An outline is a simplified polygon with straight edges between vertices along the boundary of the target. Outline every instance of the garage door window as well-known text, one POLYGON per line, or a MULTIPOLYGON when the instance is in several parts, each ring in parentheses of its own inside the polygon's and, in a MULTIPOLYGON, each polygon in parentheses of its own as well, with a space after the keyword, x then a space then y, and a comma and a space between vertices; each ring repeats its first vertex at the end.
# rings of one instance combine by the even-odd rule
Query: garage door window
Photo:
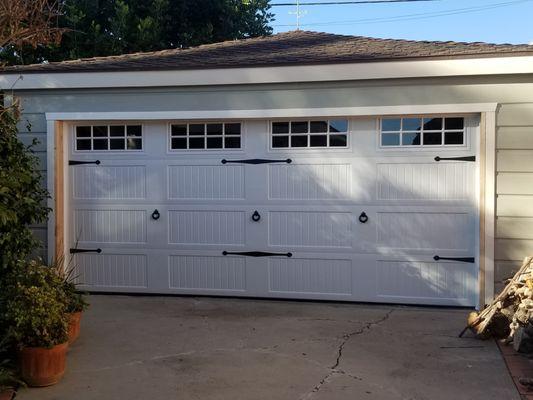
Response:
POLYGON ((142 150, 142 125, 85 125, 83 126, 77 126, 75 131, 76 139, 75 145, 76 151, 121 151, 142 150))
POLYGON ((461 146, 465 144, 464 123, 464 118, 460 117, 426 117, 422 118, 414 117, 405 117, 401 118, 381 118, 380 142, 382 147, 403 147, 424 146, 461 146))
POLYGON ((271 127, 271 144, 272 148, 307 148, 348 147, 348 121, 344 119, 334 120, 317 120, 295 121, 273 121, 271 127))
POLYGON ((171 150, 191 150, 214 149, 241 149, 241 123, 183 123, 181 124, 171 124, 170 129, 170 146, 171 150))

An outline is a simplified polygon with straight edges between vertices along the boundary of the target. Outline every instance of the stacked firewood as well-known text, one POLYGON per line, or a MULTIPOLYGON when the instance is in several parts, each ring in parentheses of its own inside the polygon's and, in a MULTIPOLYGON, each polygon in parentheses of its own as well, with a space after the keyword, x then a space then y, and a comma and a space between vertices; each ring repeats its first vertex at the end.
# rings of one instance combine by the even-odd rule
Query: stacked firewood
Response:
POLYGON ((480 312, 474 312, 469 315, 467 328, 461 332, 460 337, 470 328, 478 337, 485 339, 490 337, 501 338, 514 343, 515 350, 526 352, 533 352, 533 257, 527 257, 518 271, 509 281, 501 293, 494 299, 492 303, 480 312))

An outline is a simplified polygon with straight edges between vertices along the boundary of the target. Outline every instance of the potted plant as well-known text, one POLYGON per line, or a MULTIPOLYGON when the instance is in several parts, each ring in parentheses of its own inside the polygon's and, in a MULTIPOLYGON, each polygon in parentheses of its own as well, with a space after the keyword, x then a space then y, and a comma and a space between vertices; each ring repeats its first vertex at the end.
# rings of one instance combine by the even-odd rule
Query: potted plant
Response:
POLYGON ((52 264, 53 268, 62 281, 62 288, 65 295, 67 313, 69 314, 69 324, 68 328, 69 344, 71 344, 79 337, 80 331, 80 325, 82 313, 88 306, 88 303, 85 299, 85 295, 76 290, 75 279, 76 281, 75 269, 70 261, 65 267, 64 258, 61 258, 52 264))
POLYGON ((67 307, 67 312, 69 316, 68 337, 69 344, 72 344, 78 337, 80 333, 80 325, 82 313, 88 306, 83 294, 77 291, 74 283, 67 280, 63 281, 63 289, 66 295, 67 307))
POLYGON ((66 365, 66 353, 68 346, 68 318, 66 296, 63 289, 63 282, 53 269, 43 264, 39 261, 31 261, 22 268, 17 268, 8 281, 12 283, 6 287, 10 294, 6 298, 4 321, 7 325, 7 335, 17 345, 19 352, 20 371, 23 379, 29 386, 47 386, 57 383, 63 376, 66 365))

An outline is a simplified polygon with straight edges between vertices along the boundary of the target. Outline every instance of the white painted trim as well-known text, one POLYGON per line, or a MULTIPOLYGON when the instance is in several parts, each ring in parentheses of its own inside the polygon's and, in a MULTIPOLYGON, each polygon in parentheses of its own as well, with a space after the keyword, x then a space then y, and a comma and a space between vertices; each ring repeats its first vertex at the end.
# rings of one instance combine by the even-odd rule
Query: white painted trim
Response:
POLYGON ((55 222, 56 218, 55 201, 55 157, 54 159, 55 151, 55 121, 49 120, 47 123, 47 189, 49 193, 49 197, 47 201, 47 205, 51 210, 48 217, 47 228, 47 255, 48 263, 53 263, 55 256, 55 222))
POLYGON ((0 89, 4 90, 13 88, 14 90, 33 89, 92 88, 187 86, 246 84, 259 84, 297 82, 317 82, 380 79, 415 78, 525 74, 533 73, 533 56, 509 56, 507 57, 484 57, 464 59, 392 61, 380 62, 285 66, 242 68, 148 71, 86 72, 52 73, 0 74, 0 89))
POLYGON ((119 120, 123 121, 132 120, 206 120, 229 119, 260 119, 283 118, 318 117, 340 117, 375 116, 419 114, 458 114, 488 112, 495 112, 498 103, 468 103, 466 104, 405 105, 398 106, 354 107, 322 108, 295 108, 248 110, 211 110, 199 111, 195 110, 187 111, 113 112, 78 112, 56 113, 46 113, 46 120, 51 121, 55 120, 68 121, 114 121, 119 120))
POLYGON ((485 193, 485 236, 483 239, 485 242, 485 251, 484 255, 485 259, 485 304, 490 303, 494 297, 495 241, 496 180, 496 122, 497 110, 485 113, 485 119, 485 193))

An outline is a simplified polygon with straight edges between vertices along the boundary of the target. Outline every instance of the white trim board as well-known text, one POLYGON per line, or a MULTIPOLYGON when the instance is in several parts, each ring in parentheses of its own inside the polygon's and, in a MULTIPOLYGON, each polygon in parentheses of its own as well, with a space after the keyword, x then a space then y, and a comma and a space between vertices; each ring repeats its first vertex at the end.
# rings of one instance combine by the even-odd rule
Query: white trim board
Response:
POLYGON ((120 120, 196 120, 231 119, 263 119, 276 118, 331 117, 341 116, 346 117, 399 115, 420 114, 437 114, 493 112, 497 109, 497 103, 467 103, 469 104, 419 105, 385 106, 367 107, 310 108, 243 110, 168 111, 130 112, 82 112, 46 113, 46 120, 51 121, 57 120, 66 121, 94 121, 103 120, 107 121, 120 120))
POLYGON ((396 61, 315 65, 276 66, 270 67, 198 69, 188 70, 138 71, 94 72, 59 72, 45 73, 41 72, 25 73, 0 74, 0 90, 54 89, 77 88, 106 88, 184 86, 228 85, 235 84, 261 84, 307 82, 318 82, 381 79, 415 78, 525 74, 533 74, 533 56, 509 56, 507 57, 485 57, 462 59, 396 61))

